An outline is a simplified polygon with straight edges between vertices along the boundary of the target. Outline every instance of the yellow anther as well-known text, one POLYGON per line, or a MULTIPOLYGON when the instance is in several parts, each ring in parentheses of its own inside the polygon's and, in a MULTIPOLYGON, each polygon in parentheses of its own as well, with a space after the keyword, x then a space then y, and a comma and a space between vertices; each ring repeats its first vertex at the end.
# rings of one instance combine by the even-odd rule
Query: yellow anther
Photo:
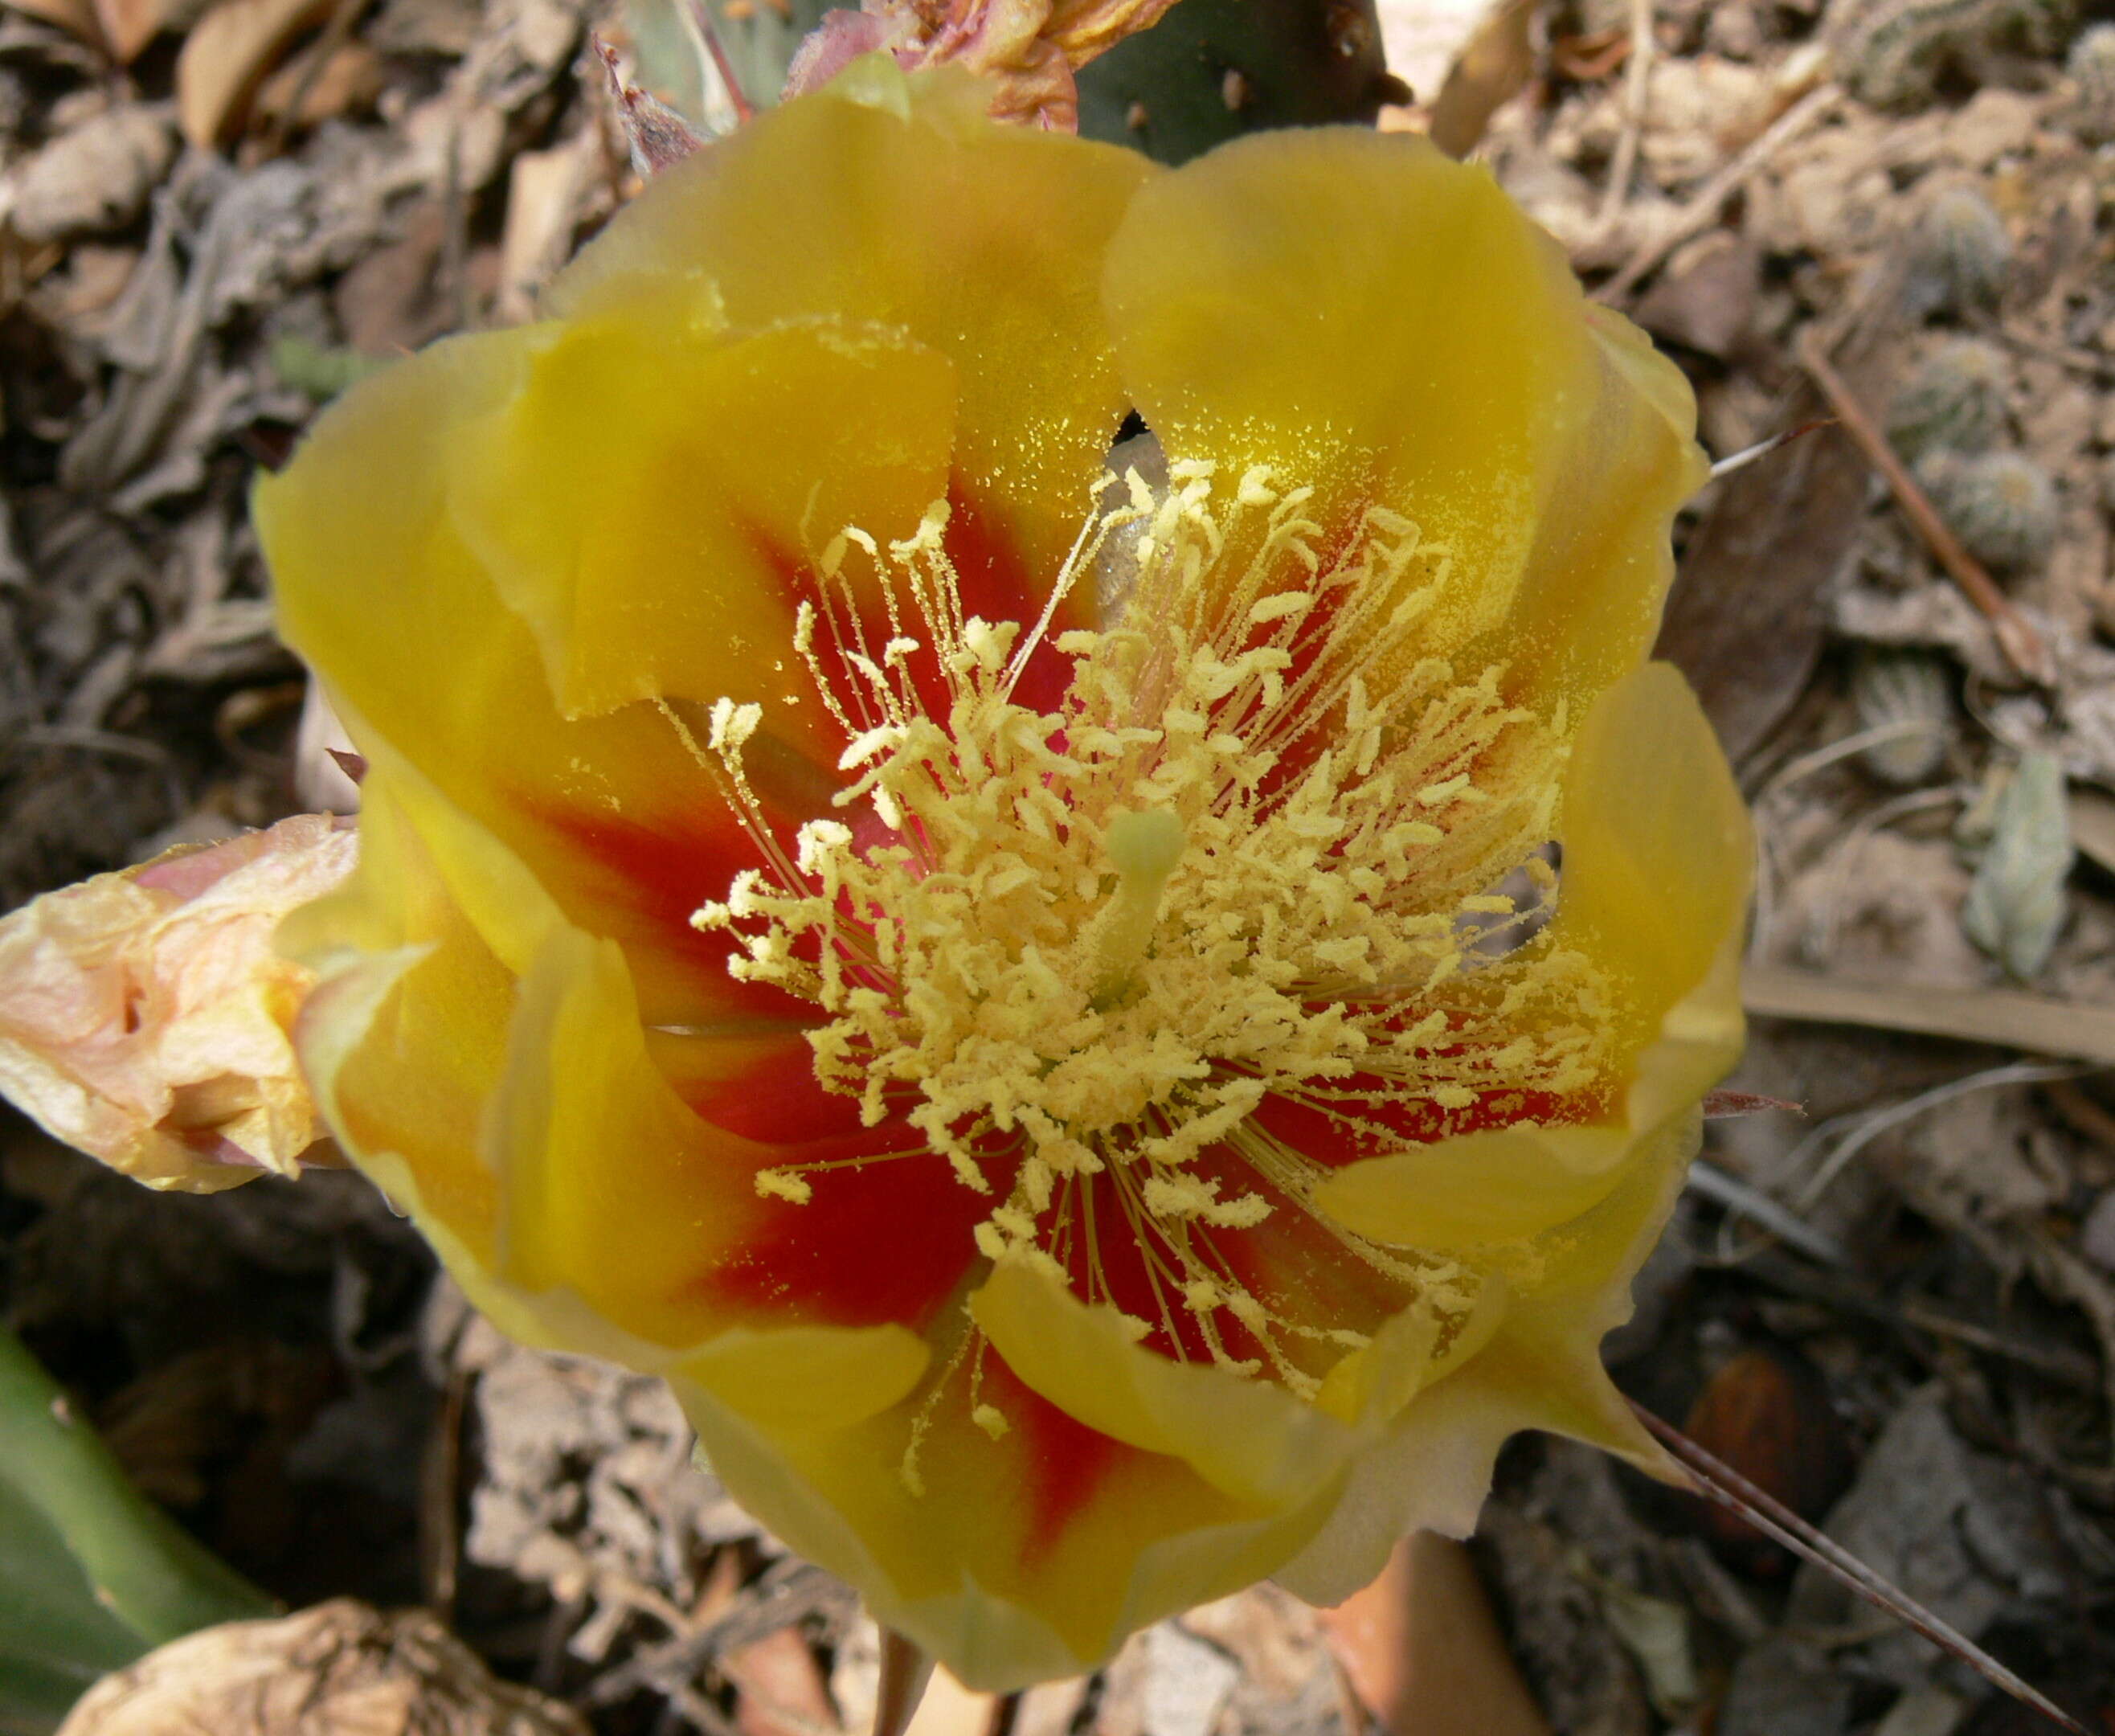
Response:
MULTIPOLYGON (((974 1244, 985 1261, 1027 1261, 1096 1304, 1112 1302, 1101 1262, 1113 1240, 1135 1236, 1155 1278, 1153 1303, 1124 1325, 1311 1395, 1327 1356, 1357 1345, 1305 1323, 1274 1286, 1246 1288, 1225 1251, 1310 1192, 1321 1170, 1256 1119, 1266 1097, 1287 1099, 1376 1149, 1390 1133, 1376 1099, 1444 1133, 1474 1111, 1584 1094, 1608 1073, 1613 1033, 1607 989, 1590 961, 1552 937, 1516 948, 1519 907, 1489 889, 1525 861, 1543 907, 1553 902, 1555 875, 1535 852, 1549 838, 1567 730, 1508 701, 1500 671, 1420 655, 1409 624, 1443 591, 1449 554, 1407 521, 1372 513, 1351 544, 1324 557, 1297 489, 1282 492, 1259 470, 1213 479, 1210 466, 1183 466, 1083 534, 1053 597, 1086 585, 1123 531, 1136 612, 1065 634, 968 615, 933 509, 918 537, 898 544, 847 532, 796 619, 795 645, 844 748, 836 818, 773 832, 741 773, 761 714, 730 703, 714 708, 708 758, 768 861, 707 895, 695 921, 737 943, 731 971, 812 1002, 815 1077, 873 1126, 897 1117, 924 1137, 890 1162, 947 1164, 961 1185, 990 1196, 974 1244), (1048 711, 1016 700, 1013 680, 1030 654, 1071 659, 1068 690, 1048 711), (888 627, 868 640, 854 586, 879 586, 888 627)), ((1469 1306, 1443 1261, 1351 1238, 1344 1246, 1382 1279, 1457 1315, 1469 1306)), ((834 1183, 828 1163, 759 1174, 759 1195, 796 1204, 834 1183)), ((904 1458, 906 1485, 919 1487, 918 1444, 965 1347, 931 1388, 904 1458)), ((1005 1424, 970 1376, 971 1421, 994 1433, 1005 1424)))

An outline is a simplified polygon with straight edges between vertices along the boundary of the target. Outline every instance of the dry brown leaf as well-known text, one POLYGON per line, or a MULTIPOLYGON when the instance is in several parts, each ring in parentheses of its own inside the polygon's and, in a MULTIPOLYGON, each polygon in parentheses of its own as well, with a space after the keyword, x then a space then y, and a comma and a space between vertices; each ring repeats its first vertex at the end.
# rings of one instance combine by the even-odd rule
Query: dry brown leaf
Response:
POLYGON ((587 1726, 572 1710, 542 1695, 494 1679, 476 1656, 422 1610, 384 1614, 350 1599, 339 1599, 282 1619, 223 1623, 172 1642, 91 1687, 63 1724, 59 1736, 166 1736, 175 1731, 213 1732, 213 1736, 396 1736, 412 1729, 434 1736, 587 1736, 587 1726))
POLYGON ((1941 565, 1987 618, 2009 662, 2021 674, 2047 688, 2057 683, 2056 664, 2046 643, 1967 548, 1893 448, 1868 404, 1872 399, 1844 378, 1830 359, 1828 343, 1814 325, 1803 328, 1795 347, 1802 366, 1823 393, 1846 435, 1856 443, 1868 463, 1884 477, 1900 510, 1941 565))
POLYGON ((936 1673, 934 1659, 911 1641, 884 1625, 879 1631, 880 1665, 871 1736, 905 1736, 936 1673))
POLYGON ((180 122, 186 140, 201 149, 212 149, 239 120, 251 95, 301 31, 322 25, 332 10, 333 0, 220 0, 187 35, 178 58, 176 76, 180 122))
POLYGON ((1420 1532, 1399 1542, 1379 1578, 1322 1618, 1338 1659, 1359 1701, 1392 1736, 1549 1736, 1549 1727, 1527 1692, 1490 1611, 1486 1595, 1461 1543, 1420 1532))
POLYGON ((1640 300, 1632 317, 1650 333, 1723 361, 1736 359, 1749 341, 1761 293, 1763 259, 1759 250, 1744 237, 1726 230, 1712 231, 1677 252, 1655 284, 1640 300))
POLYGON ((445 200, 437 196, 421 200, 402 214, 399 239, 372 250, 345 273, 333 292, 333 305, 351 350, 360 356, 384 358, 410 353, 448 328, 454 315, 438 278, 447 238, 448 214, 445 200))
POLYGON ((165 177, 176 150, 175 138, 164 118, 144 104, 124 104, 60 133, 27 159, 16 177, 9 223, 16 234, 28 241, 68 241, 122 229, 136 220, 165 177))
POLYGON ((936 1668, 905 1736, 987 1736, 993 1728, 994 1716, 1000 1702, 998 1697, 966 1688, 947 1670, 936 1668))
POLYGON ((92 0, 0 0, 0 7, 9 7, 29 16, 60 27, 94 47, 106 48, 92 0))
POLYGON ((526 321, 534 315, 536 293, 563 263, 572 237, 581 193, 590 184, 599 167, 600 141, 593 130, 584 130, 572 140, 547 150, 524 152, 515 157, 509 174, 506 218, 501 247, 500 286, 494 310, 498 319, 507 323, 526 321))
POLYGON ((1847 1024, 1938 1036, 2115 1066, 2115 1009, 2016 991, 1993 990, 1953 990, 1923 985, 1856 984, 1801 971, 1755 967, 1743 973, 1743 1003, 1752 1014, 1810 1022, 1847 1024))
POLYGON ((92 0, 92 8, 103 40, 113 58, 121 65, 129 65, 157 34, 176 21, 174 16, 183 11, 182 0, 92 0))
POLYGON ((819 1664, 805 1634, 798 1626, 782 1628, 731 1652, 722 1660, 722 1671, 739 1691, 734 1720, 741 1736, 811 1736, 837 1728, 837 1720, 819 1664))
MULTIPOLYGON (((1695 688, 1730 759, 1738 765, 1764 740, 1803 691, 1820 654, 1823 639, 1821 590, 1860 533, 1867 483, 1854 444, 1839 429, 1824 427, 1732 475, 1691 540, 1669 598, 1655 655, 1676 663, 1695 688)), ((1778 420, 1784 429, 1800 427, 1823 412, 1819 396, 1805 386, 1793 393, 1778 420)))
POLYGON ((2070 794, 2069 809, 2071 837, 2078 849, 2104 869, 2115 873, 2115 797, 2099 791, 2074 786, 2070 794))
POLYGON ((352 110, 368 108, 380 94, 383 82, 382 62, 372 50, 360 42, 342 42, 331 48, 319 66, 313 49, 284 62, 260 85, 254 100, 254 112, 276 127, 306 129, 352 110))
POLYGON ((38 303, 49 324, 71 330, 86 325, 118 301, 141 256, 138 248, 83 242, 67 249, 65 273, 55 276, 38 292, 38 303))
POLYGON ((1457 56, 1430 108, 1428 126, 1432 141, 1452 158, 1462 158, 1480 142, 1493 113, 1526 85, 1535 69, 1531 30, 1538 0, 1494 0, 1490 9, 1457 56))

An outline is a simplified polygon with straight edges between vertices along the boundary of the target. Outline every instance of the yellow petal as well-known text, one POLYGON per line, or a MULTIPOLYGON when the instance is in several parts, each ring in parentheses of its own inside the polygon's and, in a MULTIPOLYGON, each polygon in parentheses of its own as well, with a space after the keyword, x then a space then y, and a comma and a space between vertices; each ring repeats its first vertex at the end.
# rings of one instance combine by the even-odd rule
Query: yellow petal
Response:
POLYGON ((446 889, 391 792, 388 774, 370 770, 364 797, 361 867, 342 890, 296 912, 282 926, 281 944, 319 976, 296 1026, 296 1045, 319 1112, 347 1152, 423 1229, 466 1250, 463 1265, 493 1258, 498 1208, 498 1181, 479 1156, 479 1126, 502 1073, 516 978, 481 937, 446 889))
POLYGON ((1632 1142, 1626 1130, 1608 1127, 1524 1127, 1466 1134, 1347 1166, 1317 1189, 1316 1205, 1360 1235, 1392 1244, 1451 1252, 1516 1242, 1588 1210, 1616 1186, 1632 1142))
POLYGON ((1529 1293, 1512 1295, 1497 1330, 1406 1406, 1383 1439, 1359 1458, 1341 1499, 1311 1542, 1273 1575, 1278 1582, 1312 1603, 1334 1605, 1374 1577, 1398 1538, 1418 1528, 1466 1538, 1475 1529, 1500 1447, 1516 1432, 1536 1428, 1581 1440, 1624 1457, 1654 1475, 1668 1475, 1668 1460, 1635 1417, 1600 1364, 1600 1339, 1631 1314, 1630 1285, 1663 1228, 1695 1140, 1694 1118, 1663 1132, 1627 1169, 1617 1189, 1584 1219, 1544 1241, 1544 1269, 1529 1293))
POLYGON ((1643 665, 1608 691, 1583 720, 1565 783, 1559 829, 1564 848, 1558 916, 1551 930, 1553 942, 1578 947, 1617 974, 1635 1045, 1661 1035, 1706 1052, 1703 1065, 1729 1066, 1742 1038, 1737 981, 1725 954, 1743 919, 1751 876, 1753 846, 1750 822, 1715 737, 1681 675, 1668 664, 1643 665))
POLYGON ((1250 1584, 1301 1547, 1334 1501, 1334 1480, 1290 1512, 1239 1502, 1210 1487, 1181 1461, 1102 1440, 991 1366, 984 1395, 1012 1425, 997 1440, 971 1422, 957 1388, 937 1405, 906 1404, 851 1428, 785 1431, 763 1425, 679 1370, 672 1380, 712 1464, 744 1506, 804 1556, 857 1585, 874 1617, 942 1658, 966 1685, 998 1692, 1091 1668, 1138 1627, 1250 1584), (901 1467, 914 1431, 920 1442, 920 1486, 907 1485, 901 1467))
POLYGON ((791 1431, 823 1431, 860 1423, 898 1403, 915 1386, 931 1360, 926 1343, 901 1325, 886 1324, 870 1327, 788 1326, 778 1329, 732 1327, 669 1366, 683 1381, 712 1390, 723 1403, 763 1426, 791 1431))
POLYGON ((1659 1472, 1667 1462, 1600 1367, 1599 1340, 1631 1314, 1630 1284, 1661 1230, 1698 1139, 1700 1095, 1732 1065, 1741 1039, 1737 973, 1751 850, 1748 823, 1714 738, 1684 682, 1668 665, 1646 665, 1616 682, 1581 726, 1565 788, 1559 912, 1545 940, 1585 950, 1615 981, 1626 1085, 1608 1123, 1475 1133, 1346 1168, 1316 1189, 1315 1203, 1356 1232, 1388 1243, 1452 1252, 1504 1274, 1507 1307, 1489 1339, 1417 1394, 1379 1446, 1360 1459, 1341 1507, 1280 1582, 1320 1602, 1340 1600, 1378 1571, 1396 1536, 1419 1526, 1466 1536, 1481 1505, 1498 1449, 1512 1432, 1537 1427, 1592 1442, 1659 1472))
POLYGON ((695 1343, 725 1322, 694 1284, 719 1251, 737 1246, 757 1206, 745 1167, 686 1112, 649 1059, 622 956, 613 945, 564 928, 553 933, 522 981, 504 1076, 485 1127, 486 1161, 501 1178, 502 1211, 497 1270, 510 1282, 532 1292, 564 1288, 624 1330, 660 1343, 695 1343))
POLYGON ((752 1207, 712 1195, 682 1161, 707 1155, 704 1140, 640 1062, 644 1034, 608 1013, 625 996, 620 965, 608 949, 566 928, 547 901, 530 906, 549 925, 531 981, 517 980, 485 944, 412 821, 434 800, 411 776, 372 766, 364 787, 362 870, 346 889, 300 912, 288 935, 323 971, 301 1020, 301 1048, 323 1112, 362 1168, 415 1219, 479 1307, 524 1341, 608 1357, 646 1371, 707 1371, 748 1409, 784 1426, 841 1426, 896 1403, 916 1380, 928 1360, 924 1343, 900 1325, 843 1329, 733 1325, 688 1283, 752 1207))
POLYGON ((451 443, 446 488, 454 521, 505 599, 532 626, 561 711, 571 717, 654 698, 764 703, 770 727, 829 767, 842 748, 791 646, 796 603, 815 594, 809 570, 848 525, 884 542, 911 536, 929 505, 946 494, 953 430, 954 370, 943 355, 877 329, 822 319, 731 338, 658 302, 576 320, 548 333, 527 362, 519 390, 451 443))
POLYGON ((1580 728, 1565 782, 1562 829, 1564 853, 1558 912, 1541 944, 1575 948, 1593 958, 1613 980, 1625 1090, 1615 1118, 1606 1125, 1516 1127, 1471 1133, 1346 1167, 1316 1191, 1316 1204, 1356 1232, 1386 1242, 1450 1251, 1519 1243, 1587 1212, 1608 1196, 1666 1127, 1690 1115, 1700 1097, 1732 1065, 1742 1039, 1737 966, 1752 852, 1748 820, 1714 737, 1681 677, 1668 664, 1646 664, 1619 681, 1596 702, 1580 728))
MULTIPOLYGON (((768 1416, 865 1414, 896 1402, 923 1368, 927 1352, 913 1331, 888 1321, 822 1330, 859 1274, 757 1265, 778 1255, 788 1211, 800 1230, 844 1233, 834 1197, 807 1213, 758 1197, 757 1172, 814 1153, 815 1126, 770 1127, 771 1144, 702 1119, 679 1095, 642 1021, 622 951, 571 926, 515 860, 415 772, 392 756, 371 763, 363 792, 364 866, 342 892, 298 913, 283 938, 321 976, 301 1023, 301 1051, 324 1115, 351 1155, 415 1214, 469 1287, 541 1342, 576 1344, 590 1321, 629 1344, 713 1352, 693 1370, 718 1370, 768 1416)), ((726 1089, 778 1046, 747 1033, 681 1041, 676 1077, 726 1089)), ((975 1251, 964 1227, 919 1248, 896 1293, 920 1298, 957 1286, 975 1251)), ((970 1199, 939 1159, 929 1159, 923 1185, 970 1199)), ((767 1127, 773 1103, 814 1114, 772 1080, 759 1082, 767 1127)), ((889 1258, 866 1224, 867 1259, 889 1258)))
POLYGON ((1421 1392, 1479 1353, 1499 1330, 1512 1307, 1512 1294, 1502 1271, 1483 1277, 1466 1319, 1451 1323, 1449 1330, 1436 1334, 1423 1309, 1407 1309, 1383 1325, 1369 1343, 1344 1357, 1328 1374, 1314 1401, 1324 1412, 1360 1426, 1362 1454, 1371 1449, 1375 1432, 1385 1432, 1421 1392))
POLYGON ((662 178, 560 287, 550 326, 444 347, 351 396, 259 503, 291 633, 323 663, 369 757, 375 862, 298 936, 324 975, 302 1043, 330 1120, 509 1330, 669 1373, 729 1490, 796 1548, 860 1585, 879 1617, 986 1688, 1091 1667, 1140 1625, 1293 1562, 1305 1587, 1374 1566, 1404 1523, 1467 1524, 1507 1432, 1544 1426, 1649 1458, 1595 1357, 1694 1144, 1695 1096, 1738 1041, 1732 977, 1746 834, 1695 707, 1659 674, 1632 675, 1665 583, 1667 516, 1697 473, 1686 387, 1627 328, 1586 307, 1555 252, 1475 171, 1371 136, 1287 135, 1163 178, 1124 154, 986 126, 971 86, 869 61, 662 178), (785 668, 794 600, 837 529, 902 535, 943 497, 964 613, 1033 620, 1131 392, 1170 457, 1313 487, 1319 548, 1378 507, 1415 520, 1437 558, 1403 569, 1438 599, 1392 656, 1441 655, 1572 724, 1559 916, 1535 946, 1581 952, 1622 1010, 1594 1125, 1484 1133, 1346 1169, 1314 1194, 1291 1151, 1301 1224, 1264 1230, 1246 1267, 1301 1293, 1286 1308, 1316 1360, 1279 1383, 1168 1359, 1029 1263, 975 1266, 971 1233, 989 1210, 888 1099, 873 1129, 814 1082, 810 1003, 727 977, 727 938, 685 921, 756 853, 721 799, 703 702, 723 696, 760 708, 748 763, 771 825, 824 812, 837 774, 830 734, 785 668), (1340 1229, 1446 1257, 1396 1262, 1340 1229))
POLYGON ((409 769, 384 760, 371 763, 363 792, 364 864, 344 893, 303 914, 287 938, 319 968, 323 984, 303 1019, 302 1054, 329 1121, 356 1162, 392 1157, 411 1170, 422 1201, 493 1278, 531 1294, 564 1289, 630 1336, 668 1345, 695 1343, 730 1321, 699 1280, 741 1238, 759 1209, 749 1180, 758 1164, 744 1142, 713 1132, 685 1108, 651 1061, 622 952, 573 928, 501 848, 409 769), (526 961, 512 965, 495 939, 526 961))
POLYGON ((1435 558, 1411 570, 1437 593, 1410 657, 1434 654, 1507 664, 1516 691, 1587 694, 1636 659, 1649 641, 1668 576, 1668 530, 1672 509, 1703 480, 1688 393, 1678 374, 1616 316, 1588 307, 1558 249, 1505 197, 1485 168, 1452 163, 1422 139, 1326 129, 1237 141, 1142 188, 1110 248, 1105 290, 1123 374, 1171 459, 1212 462, 1228 480, 1261 464, 1282 486, 1316 486, 1310 515, 1341 535, 1368 503, 1388 507, 1415 522, 1435 558))
POLYGON ((957 466, 969 490, 1043 583, 1053 575, 1080 526, 1086 495, 1127 406, 1104 329, 1099 293, 1103 249, 1134 191, 1157 172, 1137 153, 984 120, 975 81, 949 67, 906 79, 882 57, 869 57, 828 90, 775 110, 660 176, 555 285, 548 305, 561 317, 577 318, 681 278, 709 288, 725 320, 737 331, 814 315, 887 326, 947 356, 957 371, 957 466))
MULTIPOLYGON (((571 722, 554 705, 539 645, 525 620, 507 607, 457 530, 443 482, 463 430, 496 415, 521 386, 540 338, 516 332, 448 340, 362 383, 323 416, 287 470, 258 484, 252 509, 273 576, 282 635, 319 669, 356 744, 373 760, 400 749, 582 928, 624 944, 650 1017, 672 1023, 769 1014, 726 975, 726 946, 690 929, 688 916, 755 855, 677 724, 649 706, 571 722)), ((526 953, 491 927, 512 969, 525 969, 526 953)), ((495 884, 487 895, 498 906, 513 902, 512 890, 495 884)))
MULTIPOLYGON (((970 1314, 998 1353, 1030 1387, 1085 1425, 1131 1446, 1180 1458, 1211 1485, 1239 1499, 1284 1507, 1305 1498, 1339 1467, 1355 1442, 1350 1431, 1273 1382, 1243 1378, 1215 1366, 1179 1363, 1140 1346, 1118 1310, 1082 1304, 1059 1279, 1025 1260, 1002 1261, 970 1301, 970 1314)), ((1436 1330, 1427 1322, 1427 1344, 1436 1330)))

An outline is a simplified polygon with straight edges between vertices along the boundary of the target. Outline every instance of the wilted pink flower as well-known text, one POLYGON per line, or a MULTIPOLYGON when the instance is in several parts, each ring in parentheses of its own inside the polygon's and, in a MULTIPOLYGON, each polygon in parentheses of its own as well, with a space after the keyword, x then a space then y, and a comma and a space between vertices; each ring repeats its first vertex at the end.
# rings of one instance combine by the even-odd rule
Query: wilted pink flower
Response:
POLYGON ((296 1173, 301 1155, 323 1136, 287 1036, 314 974, 276 953, 272 939, 282 916, 336 886, 354 866, 357 841, 347 822, 306 815, 208 847, 181 850, 47 894, 0 919, 0 1091, 52 1134, 152 1187, 212 1192, 268 1171, 296 1173))
POLYGON ((1175 0, 864 0, 860 11, 833 10, 801 45, 791 66, 785 93, 788 97, 821 88, 860 53, 888 51, 904 69, 954 62, 984 79, 991 90, 989 111, 993 117, 1067 132, 1076 131, 1078 95, 1073 72, 1124 39, 1154 24, 1175 0))

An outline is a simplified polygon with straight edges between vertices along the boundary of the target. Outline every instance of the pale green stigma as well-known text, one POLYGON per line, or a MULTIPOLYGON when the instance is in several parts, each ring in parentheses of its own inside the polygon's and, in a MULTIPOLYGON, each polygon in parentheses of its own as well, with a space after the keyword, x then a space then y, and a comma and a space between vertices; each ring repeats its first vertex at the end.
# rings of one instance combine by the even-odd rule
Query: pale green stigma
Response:
POLYGON ((1145 957, 1151 940, 1168 879, 1180 861, 1187 840, 1185 827, 1171 809, 1118 812, 1111 818, 1105 829, 1105 852, 1119 878, 1111 901, 1085 938, 1093 963, 1093 1007, 1103 1012, 1121 1002, 1131 989, 1134 972, 1145 957))

